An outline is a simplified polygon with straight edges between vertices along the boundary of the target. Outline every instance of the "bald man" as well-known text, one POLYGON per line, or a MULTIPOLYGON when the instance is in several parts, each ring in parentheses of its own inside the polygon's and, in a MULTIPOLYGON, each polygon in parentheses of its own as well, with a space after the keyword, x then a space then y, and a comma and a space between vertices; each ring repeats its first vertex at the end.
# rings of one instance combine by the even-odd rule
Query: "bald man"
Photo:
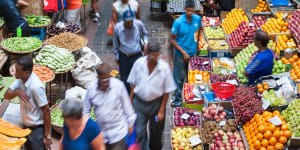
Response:
POLYGON ((264 76, 270 75, 272 74, 273 64, 274 55, 272 51, 268 47, 267 49, 267 45, 269 41, 269 37, 267 33, 263 31, 257 30, 254 38, 255 46, 257 46, 259 50, 257 54, 253 60, 245 69, 244 73, 246 77, 248 77, 249 83, 248 81, 248 85, 254 85, 256 80, 261 77, 264 76))

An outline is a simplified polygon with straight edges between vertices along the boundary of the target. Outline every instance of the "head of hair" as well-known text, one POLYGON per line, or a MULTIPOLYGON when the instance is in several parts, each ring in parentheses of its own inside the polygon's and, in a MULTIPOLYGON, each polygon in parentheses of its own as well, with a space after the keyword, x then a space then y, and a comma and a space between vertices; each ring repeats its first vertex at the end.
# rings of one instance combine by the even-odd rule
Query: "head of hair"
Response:
POLYGON ((63 110, 62 111, 62 117, 66 118, 70 118, 74 117, 78 119, 80 119, 82 116, 83 108, 83 104, 81 100, 74 98, 70 98, 72 99, 67 99, 62 101, 59 106, 59 109, 63 110))
POLYGON ((96 71, 98 75, 99 76, 103 76, 107 75, 111 73, 111 69, 109 64, 105 63, 103 63, 96 66, 96 71))
POLYGON ((29 71, 31 74, 33 67, 33 63, 32 58, 28 57, 24 57, 26 56, 22 57, 21 57, 17 59, 16 64, 20 65, 21 67, 22 65, 22 70, 25 71, 29 71))
POLYGON ((149 53, 154 52, 159 52, 160 50, 160 45, 158 43, 154 42, 149 42, 147 46, 148 51, 149 53))
POLYGON ((186 0, 185 3, 185 8, 195 8, 195 5, 194 0, 186 0))
POLYGON ((255 40, 260 42, 262 46, 268 47, 267 46, 267 45, 269 42, 269 37, 267 33, 265 31, 257 30, 255 34, 255 40))

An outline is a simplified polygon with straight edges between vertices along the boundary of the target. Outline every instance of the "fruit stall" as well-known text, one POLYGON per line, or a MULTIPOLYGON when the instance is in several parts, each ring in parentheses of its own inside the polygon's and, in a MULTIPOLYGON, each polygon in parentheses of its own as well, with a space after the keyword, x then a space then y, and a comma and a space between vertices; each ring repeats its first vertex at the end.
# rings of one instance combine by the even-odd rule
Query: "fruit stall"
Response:
POLYGON ((298 107, 299 103, 300 83, 300 69, 299 49, 300 31, 298 27, 300 15, 300 10, 293 7, 294 1, 285 9, 274 5, 270 5, 271 1, 267 1, 259 0, 258 5, 248 12, 244 11, 240 8, 233 9, 221 18, 217 17, 209 17, 203 16, 202 22, 203 30, 199 35, 197 32, 199 55, 191 58, 188 64, 188 73, 182 91, 183 108, 174 108, 172 113, 173 117, 173 128, 171 131, 171 141, 172 149, 177 150, 195 149, 224 150, 241 150, 245 149, 249 150, 295 149, 300 148, 300 133, 297 121, 300 117, 298 107), (247 86, 248 80, 244 75, 245 69, 258 52, 258 49, 253 42, 255 33, 259 29, 268 33, 270 37, 268 47, 274 52, 274 63, 272 75, 262 77, 257 80, 255 86, 247 86), (204 50, 207 50, 207 55, 202 54, 204 50), (200 135, 196 134, 200 131, 200 135))

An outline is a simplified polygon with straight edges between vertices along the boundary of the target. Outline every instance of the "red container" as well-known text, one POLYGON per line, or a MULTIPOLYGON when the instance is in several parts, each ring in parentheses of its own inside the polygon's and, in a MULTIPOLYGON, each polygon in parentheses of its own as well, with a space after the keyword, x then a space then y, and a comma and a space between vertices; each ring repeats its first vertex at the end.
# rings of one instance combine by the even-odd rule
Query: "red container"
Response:
POLYGON ((235 85, 229 83, 223 82, 218 82, 220 83, 216 83, 212 84, 212 88, 218 98, 225 99, 227 99, 231 97, 236 88, 235 85))

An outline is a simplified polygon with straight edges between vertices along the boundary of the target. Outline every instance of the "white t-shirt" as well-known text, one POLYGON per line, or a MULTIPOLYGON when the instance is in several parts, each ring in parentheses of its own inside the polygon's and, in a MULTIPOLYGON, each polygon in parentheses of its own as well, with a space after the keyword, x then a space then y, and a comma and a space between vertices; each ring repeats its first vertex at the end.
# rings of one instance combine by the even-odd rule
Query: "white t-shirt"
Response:
POLYGON ((129 6, 127 5, 130 5, 130 8, 135 15, 138 9, 138 5, 139 5, 137 1, 135 0, 129 0, 128 3, 129 4, 124 4, 121 0, 117 0, 117 1, 113 3, 113 6, 116 10, 118 17, 117 22, 119 22, 123 20, 123 13, 128 10, 129 10, 129 6))
POLYGON ((44 124, 43 113, 40 107, 42 107, 48 104, 45 88, 44 84, 43 84, 37 76, 33 73, 32 72, 28 79, 25 83, 20 79, 15 80, 11 86, 10 87, 11 90, 14 91, 18 89, 19 89, 25 92, 30 98, 29 102, 24 104, 21 100, 20 102, 20 109, 21 115, 24 125, 29 126, 34 126, 44 124))
POLYGON ((161 97, 164 93, 168 93, 173 92, 176 88, 176 86, 169 66, 164 60, 160 59, 159 58, 158 63, 151 73, 152 74, 149 74, 149 70, 147 64, 147 56, 146 56, 139 58, 134 64, 130 73, 127 80, 128 83, 135 85, 134 92, 138 97, 145 101, 150 101, 154 100, 159 97, 161 97))

